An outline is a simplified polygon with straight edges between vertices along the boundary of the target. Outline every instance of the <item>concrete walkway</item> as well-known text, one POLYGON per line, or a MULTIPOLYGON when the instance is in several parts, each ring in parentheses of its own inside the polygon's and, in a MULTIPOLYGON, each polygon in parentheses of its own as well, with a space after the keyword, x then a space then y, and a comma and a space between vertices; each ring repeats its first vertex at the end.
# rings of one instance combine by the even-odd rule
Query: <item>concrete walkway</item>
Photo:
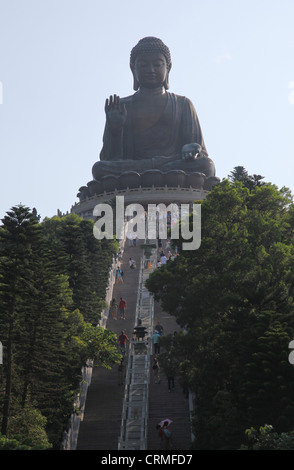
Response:
MULTIPOLYGON (((96 365, 93 370, 91 384, 88 390, 84 418, 80 425, 77 446, 77 450, 117 450, 120 432, 124 387, 120 385, 117 366, 110 371, 96 365)), ((161 384, 156 384, 152 379, 152 370, 149 393, 148 445, 148 450, 160 450, 160 444, 155 425, 161 420, 167 418, 173 420, 171 427, 173 435, 173 450, 185 450, 190 448, 191 438, 189 419, 189 404, 176 380, 175 390, 169 393, 166 379, 161 373, 161 384)), ((130 247, 127 239, 123 259, 124 283, 115 284, 113 294, 118 302, 121 296, 127 300, 126 320, 108 318, 106 327, 119 335, 122 328, 131 340, 135 323, 135 312, 137 297, 139 269, 130 270, 128 261, 131 256, 136 262, 138 268, 140 264, 140 260, 143 253, 141 246, 142 242, 138 242, 136 247, 130 247)), ((164 329, 164 335, 179 330, 174 318, 161 311, 160 306, 155 304, 154 325, 159 319, 164 329)))

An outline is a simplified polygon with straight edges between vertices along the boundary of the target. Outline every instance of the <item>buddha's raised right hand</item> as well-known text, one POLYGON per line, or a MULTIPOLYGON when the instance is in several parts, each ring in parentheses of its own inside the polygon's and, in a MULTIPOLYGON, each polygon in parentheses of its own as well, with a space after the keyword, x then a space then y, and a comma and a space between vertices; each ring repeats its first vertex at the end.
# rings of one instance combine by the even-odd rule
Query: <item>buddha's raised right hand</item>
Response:
POLYGON ((120 102, 120 97, 116 95, 111 96, 106 100, 105 105, 105 110, 107 123, 111 132, 116 133, 122 130, 123 127, 126 120, 127 113, 125 105, 120 102))

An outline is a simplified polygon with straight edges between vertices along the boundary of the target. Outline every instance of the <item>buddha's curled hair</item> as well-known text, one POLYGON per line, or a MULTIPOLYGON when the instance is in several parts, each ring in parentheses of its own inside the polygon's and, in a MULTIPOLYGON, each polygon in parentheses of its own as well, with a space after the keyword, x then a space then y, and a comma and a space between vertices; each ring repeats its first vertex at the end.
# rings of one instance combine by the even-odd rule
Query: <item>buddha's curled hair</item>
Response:
POLYGON ((135 63, 135 60, 138 54, 154 52, 160 52, 165 56, 167 63, 168 70, 170 70, 171 64, 171 56, 169 48, 165 45, 161 39, 154 37, 150 36, 142 39, 138 42, 136 46, 134 46, 131 52, 130 59, 130 65, 132 69, 135 63))

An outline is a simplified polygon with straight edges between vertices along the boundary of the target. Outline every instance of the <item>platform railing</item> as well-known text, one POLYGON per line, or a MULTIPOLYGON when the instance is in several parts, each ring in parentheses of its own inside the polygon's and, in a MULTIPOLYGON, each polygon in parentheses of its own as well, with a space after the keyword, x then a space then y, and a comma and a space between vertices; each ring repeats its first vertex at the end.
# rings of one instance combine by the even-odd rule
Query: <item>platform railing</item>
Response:
POLYGON ((147 438, 149 403, 149 391, 150 375, 151 339, 153 325, 154 307, 154 303, 153 296, 150 294, 145 286, 145 281, 156 266, 156 254, 152 253, 149 265, 144 254, 141 258, 140 265, 138 289, 135 319, 135 323, 134 327, 139 324, 146 328, 147 337, 140 340, 134 335, 129 348, 122 413, 120 436, 118 440, 118 450, 147 450, 147 438))

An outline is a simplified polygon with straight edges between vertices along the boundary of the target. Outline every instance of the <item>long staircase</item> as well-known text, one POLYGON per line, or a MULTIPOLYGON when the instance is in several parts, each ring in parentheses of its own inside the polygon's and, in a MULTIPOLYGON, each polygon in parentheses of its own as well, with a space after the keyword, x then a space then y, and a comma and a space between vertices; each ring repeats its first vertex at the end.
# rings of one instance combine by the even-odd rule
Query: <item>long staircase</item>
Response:
POLYGON ((110 370, 94 365, 92 374, 91 383, 88 388, 85 409, 79 428, 76 450, 160 450, 160 443, 156 428, 156 424, 163 419, 168 418, 173 421, 171 428, 173 436, 173 449, 182 450, 190 450, 191 442, 190 413, 189 400, 184 394, 176 378, 176 385, 174 391, 168 392, 167 379, 161 371, 160 384, 154 382, 151 366, 153 351, 151 340, 154 322, 160 321, 164 329, 164 334, 169 334, 179 330, 174 318, 161 311, 160 307, 145 288, 145 281, 152 270, 156 269, 157 255, 157 249, 153 249, 147 260, 142 247, 144 241, 137 241, 137 246, 130 246, 127 239, 125 246, 122 264, 124 273, 123 282, 114 284, 112 295, 118 302, 121 296, 127 300, 126 320, 120 319, 118 315, 116 320, 110 316, 106 319, 106 327, 119 335, 121 330, 125 331, 130 340, 125 362, 124 385, 119 385, 119 374, 117 366, 110 370), (146 328, 147 336, 141 340, 135 338, 134 329, 138 324, 146 328), (130 257, 136 261, 136 269, 130 269, 128 262, 130 257))

